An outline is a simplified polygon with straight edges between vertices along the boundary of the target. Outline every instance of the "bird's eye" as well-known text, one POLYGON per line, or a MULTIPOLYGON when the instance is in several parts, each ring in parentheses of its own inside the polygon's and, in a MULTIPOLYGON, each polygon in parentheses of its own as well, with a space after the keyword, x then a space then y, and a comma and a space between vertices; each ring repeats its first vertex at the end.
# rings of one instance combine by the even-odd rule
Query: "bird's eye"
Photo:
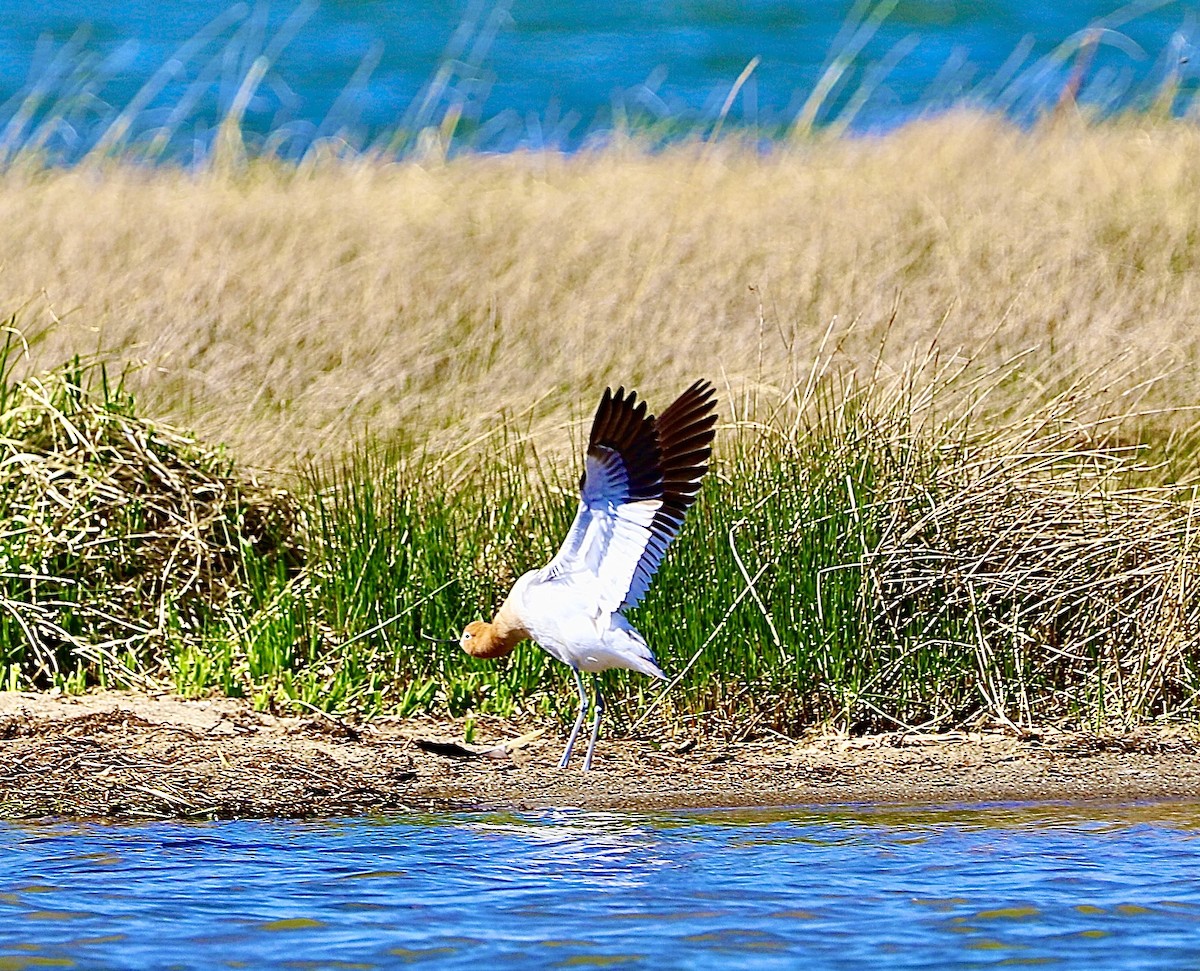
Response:
POLYGON ((463 637, 464 640, 469 639, 473 636, 471 632, 467 631, 468 632, 464 632, 463 637))

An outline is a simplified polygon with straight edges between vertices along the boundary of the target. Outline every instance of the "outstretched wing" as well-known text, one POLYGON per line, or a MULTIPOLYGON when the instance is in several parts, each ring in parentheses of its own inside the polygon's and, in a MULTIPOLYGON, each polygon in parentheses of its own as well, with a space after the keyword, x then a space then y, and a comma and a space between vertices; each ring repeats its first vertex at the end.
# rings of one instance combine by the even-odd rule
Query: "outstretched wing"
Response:
POLYGON ((681 527, 686 513, 697 497, 703 477, 707 471, 716 420, 716 400, 713 388, 707 381, 696 381, 656 420, 662 480, 661 504, 649 527, 649 534, 620 607, 634 607, 641 601, 662 561, 667 548, 681 527))
POLYGON ((562 548, 542 573, 543 580, 564 577, 586 581, 595 594, 597 609, 612 611, 636 604, 641 599, 696 494, 709 457, 715 419, 715 398, 708 382, 696 382, 656 421, 632 392, 606 390, 598 408, 589 439, 579 510, 562 548))

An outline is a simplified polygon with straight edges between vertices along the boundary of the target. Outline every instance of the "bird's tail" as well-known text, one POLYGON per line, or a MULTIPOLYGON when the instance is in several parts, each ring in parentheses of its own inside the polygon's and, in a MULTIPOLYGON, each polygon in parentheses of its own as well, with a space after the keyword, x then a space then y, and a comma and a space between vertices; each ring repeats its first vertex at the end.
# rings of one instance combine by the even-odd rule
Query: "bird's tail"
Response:
POLYGON ((667 676, 657 664, 655 656, 643 637, 620 613, 615 613, 612 618, 610 631, 606 641, 610 641, 615 651, 619 653, 621 660, 620 666, 662 680, 667 680, 667 676))

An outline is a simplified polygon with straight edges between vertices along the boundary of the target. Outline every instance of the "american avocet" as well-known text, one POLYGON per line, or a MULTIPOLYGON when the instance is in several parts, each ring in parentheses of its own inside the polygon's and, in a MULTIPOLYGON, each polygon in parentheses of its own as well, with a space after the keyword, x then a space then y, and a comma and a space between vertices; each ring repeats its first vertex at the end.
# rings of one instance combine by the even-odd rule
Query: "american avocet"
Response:
MULTIPOLYGON (((588 442, 578 513, 562 547, 547 566, 520 576, 491 622, 475 621, 466 626, 459 644, 474 657, 495 658, 510 654, 521 640, 529 638, 572 669, 580 699, 579 713, 558 767, 566 767, 590 704, 580 673, 624 668, 665 680, 651 649, 621 612, 640 602, 698 492, 710 458, 716 418, 714 389, 707 381, 697 381, 656 419, 632 391, 606 389, 597 410, 588 442)), ((583 769, 590 770, 604 702, 596 684, 593 722, 583 769)))

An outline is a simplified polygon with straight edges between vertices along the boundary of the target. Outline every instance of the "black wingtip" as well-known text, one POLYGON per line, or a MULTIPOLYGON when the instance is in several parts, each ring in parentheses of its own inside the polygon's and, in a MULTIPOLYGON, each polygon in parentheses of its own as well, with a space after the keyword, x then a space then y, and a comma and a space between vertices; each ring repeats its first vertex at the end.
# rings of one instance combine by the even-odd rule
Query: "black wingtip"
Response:
POLYGON ((631 500, 658 498, 662 491, 661 457, 655 432, 653 416, 648 415, 647 402, 639 401, 635 391, 626 392, 623 385, 614 392, 607 388, 598 406, 589 436, 588 451, 593 454, 605 448, 620 454, 628 479, 628 486, 631 500))
POLYGON ((614 391, 608 386, 603 393, 594 418, 588 445, 589 454, 606 448, 620 454, 629 478, 630 500, 662 499, 664 513, 678 521, 695 500, 701 478, 707 471, 715 432, 717 400, 712 382, 702 378, 695 381, 657 418, 648 414, 647 403, 622 385, 614 391))
POLYGON ((662 459, 663 501, 662 516, 679 523, 698 495, 702 478, 708 471, 715 434, 717 398, 711 382, 700 378, 683 392, 657 420, 657 431, 662 459))

